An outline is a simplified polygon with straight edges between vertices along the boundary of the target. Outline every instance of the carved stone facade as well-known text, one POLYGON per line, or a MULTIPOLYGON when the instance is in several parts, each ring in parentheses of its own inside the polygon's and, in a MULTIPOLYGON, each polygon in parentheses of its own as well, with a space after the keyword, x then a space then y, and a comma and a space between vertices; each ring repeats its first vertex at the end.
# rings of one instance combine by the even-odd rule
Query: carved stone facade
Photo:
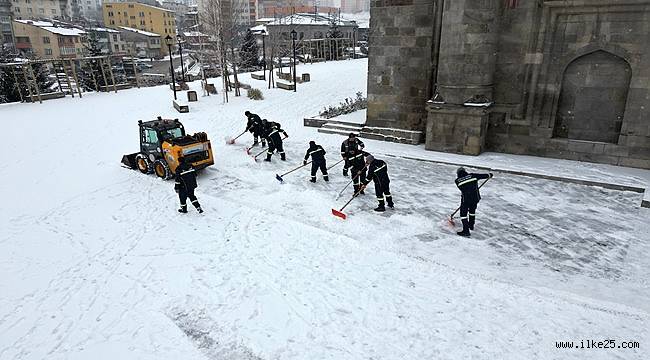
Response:
POLYGON ((373 0, 371 10, 371 26, 368 86, 369 102, 367 125, 373 126, 425 131, 427 149, 476 155, 485 150, 563 158, 645 168, 650 168, 650 20, 650 0, 573 0, 553 1, 531 0, 373 0))

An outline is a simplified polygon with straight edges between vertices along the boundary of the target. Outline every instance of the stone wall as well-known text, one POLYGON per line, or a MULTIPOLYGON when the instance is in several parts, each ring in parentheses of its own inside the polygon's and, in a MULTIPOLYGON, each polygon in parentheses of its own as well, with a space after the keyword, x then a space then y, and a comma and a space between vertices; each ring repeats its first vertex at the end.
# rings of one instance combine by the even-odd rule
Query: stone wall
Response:
POLYGON ((533 2, 523 2, 527 6, 514 10, 504 10, 500 39, 524 39, 523 32, 528 43, 501 41, 498 53, 495 99, 497 104, 491 112, 487 136, 487 150, 523 154, 528 154, 646 168, 650 167, 650 60, 650 0, 615 1, 587 0, 583 1, 543 1, 539 7, 533 2), (510 60, 524 60, 518 65, 510 60))
POLYGON ((500 0, 374 0, 372 4, 368 86, 369 104, 367 125, 426 131, 426 149, 474 154, 485 150, 563 158, 645 168, 650 168, 650 0, 565 0, 559 1, 523 0, 513 8, 500 0), (466 102, 471 97, 493 103, 483 109, 488 125, 477 121, 477 110, 468 109, 466 102), (437 105, 425 106, 427 99, 435 98, 437 105), (427 127, 423 122, 425 110, 428 114, 427 127))
POLYGON ((412 130, 424 130, 427 114, 424 105, 431 95, 431 76, 435 69, 432 61, 436 0, 372 0, 369 39, 368 104, 367 124, 375 127, 386 128, 396 128, 412 130))

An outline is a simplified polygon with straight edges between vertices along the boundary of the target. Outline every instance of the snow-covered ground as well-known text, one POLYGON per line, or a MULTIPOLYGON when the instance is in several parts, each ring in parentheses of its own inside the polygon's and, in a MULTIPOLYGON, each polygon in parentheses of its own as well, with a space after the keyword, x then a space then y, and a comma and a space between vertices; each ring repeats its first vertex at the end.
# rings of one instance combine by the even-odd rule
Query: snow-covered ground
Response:
MULTIPOLYGON (((221 94, 190 103, 190 114, 177 114, 171 106, 172 93, 167 86, 47 101, 42 104, 0 105, 5 147, 0 213, 0 359, 586 359, 650 359, 649 209, 639 209, 641 194, 498 173, 485 187, 473 238, 460 238, 443 225, 445 216, 456 208, 459 196, 453 183, 455 166, 387 157, 396 209, 380 215, 369 210, 376 205, 371 192, 351 203, 346 222, 332 216, 329 208, 342 205, 350 193, 337 200, 337 193, 345 185, 340 166, 332 170, 332 182, 310 184, 307 169, 288 175, 280 185, 273 176, 301 163, 309 139, 324 145, 333 165, 342 137, 322 134, 302 126, 303 118, 366 89, 366 59, 298 66, 300 72, 310 72, 312 81, 299 86, 297 93, 267 87, 243 74, 242 80, 263 90, 265 101, 252 101, 243 96, 223 105, 221 94), (137 119, 150 120, 158 116, 179 118, 190 132, 206 131, 211 139, 217 163, 200 174, 197 195, 207 212, 178 215, 173 183, 119 167, 121 155, 138 150, 137 119), (251 136, 227 146, 223 139, 240 133, 245 126, 245 109, 282 124, 290 135, 285 144, 289 162, 256 163, 243 151, 251 136), (556 349, 555 341, 608 340, 640 342, 640 349, 556 349)), ((369 152, 414 157, 431 156, 420 147, 365 141, 369 152)), ((521 165, 533 168, 537 161, 560 164, 551 160, 531 158, 521 165)), ((589 164, 574 168, 562 162, 563 171, 583 171, 589 164)), ((493 154, 484 164, 509 162, 493 154)))

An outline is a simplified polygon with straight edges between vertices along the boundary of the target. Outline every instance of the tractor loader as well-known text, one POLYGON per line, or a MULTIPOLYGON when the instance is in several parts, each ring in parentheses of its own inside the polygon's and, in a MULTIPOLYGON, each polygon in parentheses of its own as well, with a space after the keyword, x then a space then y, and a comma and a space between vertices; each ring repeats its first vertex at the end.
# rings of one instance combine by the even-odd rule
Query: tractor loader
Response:
POLYGON ((187 135, 181 122, 177 119, 163 119, 159 116, 156 120, 144 122, 138 120, 140 141, 140 152, 122 156, 122 163, 125 167, 139 171, 146 174, 154 173, 159 177, 165 179, 171 178, 179 164, 179 157, 183 157, 197 170, 213 165, 214 161, 210 142, 205 132, 199 132, 192 135, 187 135))

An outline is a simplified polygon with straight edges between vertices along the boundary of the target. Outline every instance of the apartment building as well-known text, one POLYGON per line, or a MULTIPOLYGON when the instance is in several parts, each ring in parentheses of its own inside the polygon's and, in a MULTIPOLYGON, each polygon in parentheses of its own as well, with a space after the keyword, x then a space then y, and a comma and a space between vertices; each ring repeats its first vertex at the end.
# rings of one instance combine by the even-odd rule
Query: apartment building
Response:
POLYGON ((13 47, 13 42, 12 25, 11 21, 12 19, 11 4, 11 0, 0 0, 0 46, 5 46, 11 48, 13 47))
POLYGON ((13 20, 13 29, 15 37, 15 46, 19 51, 32 54, 40 58, 46 59, 51 58, 75 58, 85 56, 85 38, 86 32, 81 29, 61 27, 46 21, 24 20, 13 20))
POLYGON ((133 28, 123 26, 119 28, 122 37, 127 44, 126 51, 128 55, 132 56, 154 58, 158 58, 162 56, 162 49, 168 50, 164 43, 163 37, 159 34, 133 28))
POLYGON ((12 9, 13 19, 21 20, 22 19, 38 20, 43 19, 65 19, 69 16, 67 8, 68 8, 67 0, 12 0, 12 9))
MULTIPOLYGON (((103 4, 103 15, 105 26, 110 28, 119 29, 123 27, 140 30, 144 32, 158 34, 162 40, 167 36, 176 37, 176 22, 174 12, 163 8, 137 3, 128 2, 124 3, 107 3, 103 4)), ((163 54, 168 54, 167 49, 164 45, 161 49, 163 54)))
POLYGON ((72 19, 77 20, 86 20, 93 21, 97 22, 102 20, 102 0, 67 0, 68 6, 68 11, 72 19))
POLYGON ((113 29, 97 27, 98 28, 91 28, 88 32, 88 37, 93 37, 97 40, 97 44, 103 55, 111 54, 116 55, 124 55, 128 53, 129 44, 124 39, 120 31, 113 29))

